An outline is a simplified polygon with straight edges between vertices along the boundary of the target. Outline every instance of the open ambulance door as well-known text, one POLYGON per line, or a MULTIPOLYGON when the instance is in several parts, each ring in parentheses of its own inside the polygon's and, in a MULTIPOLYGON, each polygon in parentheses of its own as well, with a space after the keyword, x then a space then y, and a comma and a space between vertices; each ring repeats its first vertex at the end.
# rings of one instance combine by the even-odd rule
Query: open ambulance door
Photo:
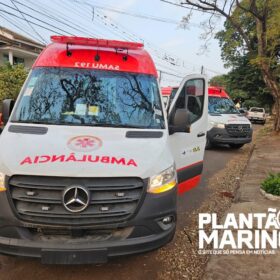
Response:
POLYGON ((178 177, 178 181, 179 185, 178 189, 179 195, 194 187, 199 183, 203 167, 204 149, 205 151, 207 129, 208 111, 208 102, 207 79, 202 75, 189 75, 184 78, 173 99, 169 105, 168 112, 168 117, 171 149, 175 160, 178 177), (185 130, 178 132, 176 130, 176 122, 182 122, 182 116, 187 117, 187 124, 185 130))

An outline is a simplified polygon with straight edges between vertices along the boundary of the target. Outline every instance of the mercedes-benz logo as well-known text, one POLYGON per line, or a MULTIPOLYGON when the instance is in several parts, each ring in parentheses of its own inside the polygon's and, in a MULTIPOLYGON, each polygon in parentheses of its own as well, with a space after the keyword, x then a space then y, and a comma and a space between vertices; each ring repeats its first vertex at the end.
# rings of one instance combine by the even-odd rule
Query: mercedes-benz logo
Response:
POLYGON ((89 192, 85 187, 79 186, 70 186, 64 190, 62 198, 64 207, 69 211, 73 213, 77 213, 81 212, 86 209, 89 204, 90 200, 90 196, 89 192))

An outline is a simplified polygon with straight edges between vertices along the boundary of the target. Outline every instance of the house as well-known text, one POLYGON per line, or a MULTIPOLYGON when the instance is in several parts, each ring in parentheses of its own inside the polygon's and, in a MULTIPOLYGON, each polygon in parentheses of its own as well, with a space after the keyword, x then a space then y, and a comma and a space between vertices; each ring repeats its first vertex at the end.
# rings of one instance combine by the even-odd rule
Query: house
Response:
POLYGON ((0 66, 8 62, 13 65, 21 63, 28 69, 32 67, 32 65, 37 57, 45 46, 24 36, 17 33, 6 28, 0 26, 0 66))

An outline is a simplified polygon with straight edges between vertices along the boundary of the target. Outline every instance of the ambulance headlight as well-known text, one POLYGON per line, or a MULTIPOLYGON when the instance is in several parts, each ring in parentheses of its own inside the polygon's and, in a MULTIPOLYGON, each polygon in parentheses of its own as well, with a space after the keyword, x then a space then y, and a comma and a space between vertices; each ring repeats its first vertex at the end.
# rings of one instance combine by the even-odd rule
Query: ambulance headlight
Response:
POLYGON ((211 122, 211 125, 214 127, 224 129, 225 128, 225 124, 223 123, 215 122, 211 122))
POLYGON ((6 191, 5 184, 5 175, 4 174, 0 172, 0 192, 5 191, 6 191))
POLYGON ((156 194, 168 191, 175 187, 177 183, 177 175, 175 165, 173 165, 163 171, 161 173, 154 176, 150 177, 148 191, 149 193, 153 193, 156 194))

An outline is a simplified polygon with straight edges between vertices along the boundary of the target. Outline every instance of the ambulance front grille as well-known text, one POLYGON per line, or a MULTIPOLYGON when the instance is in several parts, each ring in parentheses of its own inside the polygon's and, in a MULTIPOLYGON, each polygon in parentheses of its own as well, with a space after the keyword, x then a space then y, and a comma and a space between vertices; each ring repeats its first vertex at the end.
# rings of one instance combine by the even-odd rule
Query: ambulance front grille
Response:
POLYGON ((8 194, 12 206, 21 220, 37 224, 66 225, 76 226, 83 225, 101 225, 108 224, 112 225, 127 221, 136 213, 145 195, 147 182, 139 178, 134 177, 112 178, 70 178, 58 177, 32 176, 14 175, 8 181, 8 194), (77 213, 73 213, 68 211, 63 204, 63 197, 64 191, 70 186, 81 186, 87 189, 89 193, 89 205, 84 211, 77 213))
POLYGON ((226 127, 226 129, 229 135, 235 137, 245 137, 250 134, 251 129, 250 124, 227 124, 226 127))

